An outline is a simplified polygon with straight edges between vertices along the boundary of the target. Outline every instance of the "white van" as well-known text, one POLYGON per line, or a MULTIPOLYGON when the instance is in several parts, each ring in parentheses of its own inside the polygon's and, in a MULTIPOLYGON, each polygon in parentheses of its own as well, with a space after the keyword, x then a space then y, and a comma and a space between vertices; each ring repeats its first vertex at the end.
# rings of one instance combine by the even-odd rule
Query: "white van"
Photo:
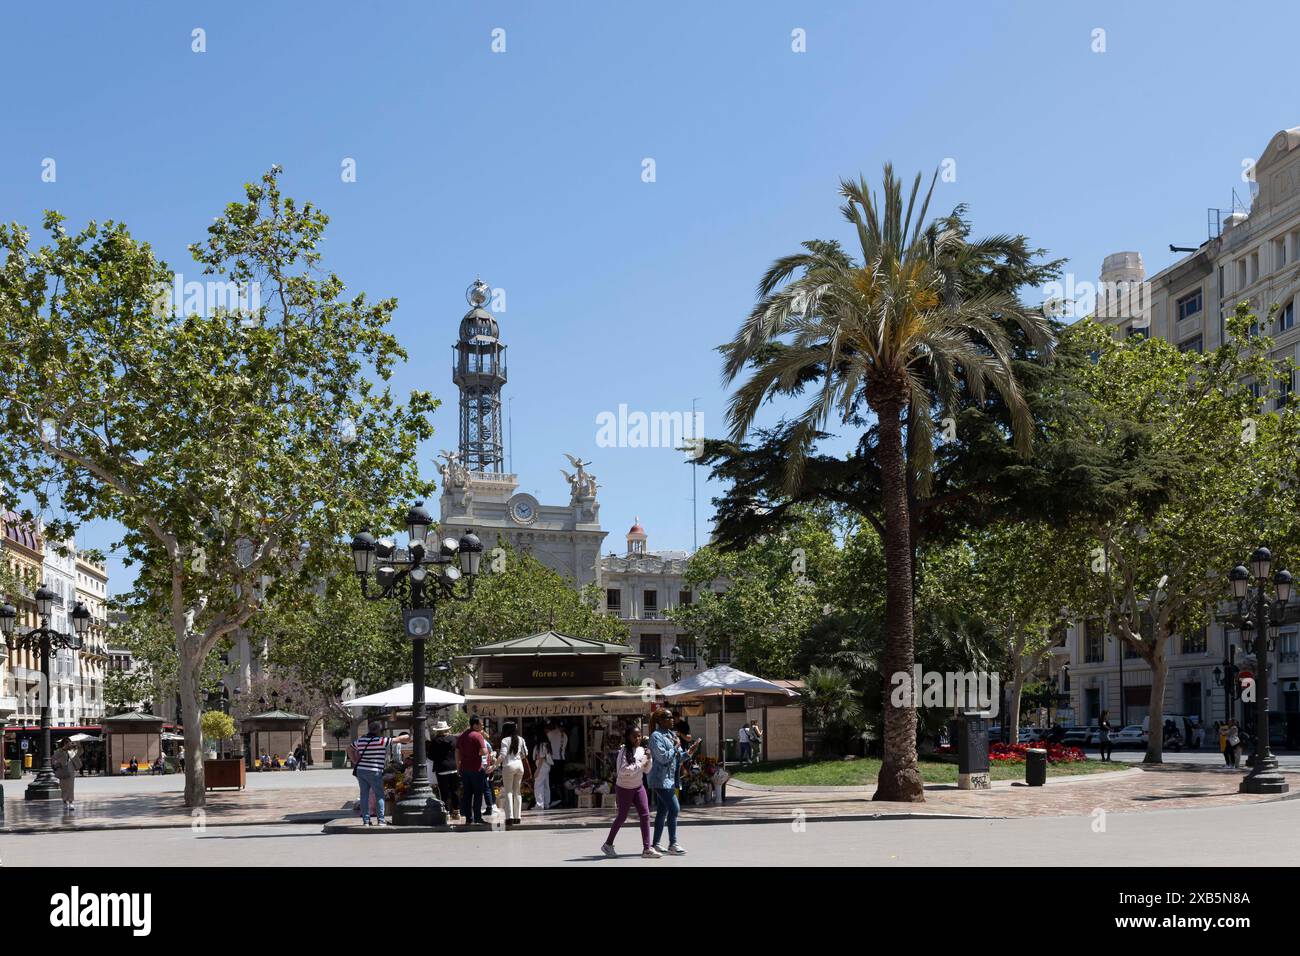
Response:
MULTIPOLYGON (((1191 748, 1196 721, 1200 719, 1179 714, 1167 713, 1162 716, 1164 721, 1173 721, 1178 731, 1179 737, 1172 742, 1167 739, 1163 741, 1163 749, 1178 751, 1184 748, 1191 748)), ((1144 737, 1149 741, 1149 723, 1150 719, 1149 715, 1143 718, 1142 725, 1144 737)))

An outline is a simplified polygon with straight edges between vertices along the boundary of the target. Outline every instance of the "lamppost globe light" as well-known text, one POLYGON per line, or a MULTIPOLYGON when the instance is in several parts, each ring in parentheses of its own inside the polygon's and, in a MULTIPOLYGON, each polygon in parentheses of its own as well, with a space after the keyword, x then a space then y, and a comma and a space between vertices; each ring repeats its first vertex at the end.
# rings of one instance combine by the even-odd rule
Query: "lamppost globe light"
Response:
POLYGON ((91 619, 91 614, 83 602, 77 601, 71 615, 75 633, 78 637, 82 637, 87 633, 91 619))
POLYGON ((353 538, 351 547, 356 572, 359 577, 366 577, 370 574, 376 554, 376 539, 367 531, 362 531, 353 538))
POLYGON ((453 559, 457 554, 459 550, 459 543, 456 538, 448 537, 441 540, 440 551, 442 556, 448 560, 453 559))
POLYGON ((1231 570, 1229 577, 1232 588, 1233 596, 1239 600, 1245 599, 1249 585, 1250 573, 1244 565, 1238 565, 1231 570))
POLYGON ((1267 547, 1259 547, 1252 555, 1250 561, 1251 565, 1251 569, 1255 578, 1260 581, 1267 580, 1271 566, 1271 553, 1267 547))
POLYGON ((441 577, 445 585, 449 587, 454 585, 456 581, 460 579, 461 573, 458 568, 452 565, 448 565, 441 573, 441 577))
POLYGON ((387 560, 392 558, 396 552, 396 546, 394 541, 390 538, 383 538, 376 542, 376 557, 381 560, 387 560))
POLYGON ((1279 570, 1274 574, 1273 581, 1276 592, 1277 599, 1280 603, 1285 604, 1290 600, 1292 588, 1292 576, 1288 570, 1279 570))
POLYGON ((34 596, 38 614, 43 618, 49 618, 52 608, 53 602, 56 596, 54 592, 43 584, 37 588, 34 596))
POLYGON ((17 614, 17 610, 12 604, 4 603, 0 608, 0 632, 7 638, 13 634, 15 627, 17 614))
POLYGON ((472 531, 467 530, 459 542, 459 549, 460 565, 462 572, 472 577, 478 574, 481 560, 482 544, 477 535, 472 531))
POLYGON ((407 530, 411 544, 423 544, 432 523, 432 519, 423 501, 417 501, 408 511, 406 518, 407 530))

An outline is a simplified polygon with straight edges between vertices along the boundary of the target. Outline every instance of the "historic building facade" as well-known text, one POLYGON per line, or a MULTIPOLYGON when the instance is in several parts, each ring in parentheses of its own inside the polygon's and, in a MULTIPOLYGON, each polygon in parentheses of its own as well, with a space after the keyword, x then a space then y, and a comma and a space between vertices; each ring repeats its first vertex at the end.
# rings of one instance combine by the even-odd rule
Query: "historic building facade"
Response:
POLYGON ((77 683, 80 689, 80 704, 77 722, 84 724, 97 723, 105 716, 103 690, 108 661, 107 634, 108 573, 106 566, 94 556, 79 550, 75 555, 75 600, 82 602, 91 613, 91 621, 81 649, 76 653, 77 683))
MULTIPOLYGON (((1148 278, 1139 252, 1125 251, 1105 257, 1095 318, 1116 328, 1116 335, 1150 335, 1172 342, 1180 349, 1201 351, 1215 348, 1225 340, 1227 318, 1245 301, 1274 341, 1272 356, 1278 360, 1274 404, 1279 407, 1296 385, 1281 363, 1288 358, 1300 361, 1300 331, 1295 320, 1300 297, 1300 126, 1275 133, 1253 167, 1257 189, 1248 212, 1233 211, 1197 250, 1148 278)), ((1109 710, 1112 722, 1140 723, 1150 710, 1151 669, 1096 624, 1080 623, 1070 628, 1059 655, 1068 658, 1070 698, 1077 724, 1095 723, 1102 710, 1109 710)), ((1224 719, 1230 702, 1222 678, 1228 658, 1250 667, 1237 632, 1216 622, 1202 631, 1174 636, 1169 652, 1169 669, 1163 711, 1202 718, 1208 723, 1224 719)), ((1291 624, 1281 629, 1275 663, 1270 668, 1269 709, 1292 716, 1287 722, 1295 725, 1300 714, 1300 628, 1291 624)))
MULTIPOLYGON (((0 518, 3 536, 0 540, 0 558, 9 574, 21 584, 20 593, 7 595, 7 599, 17 608, 16 629, 25 630, 40 626, 33 594, 44 577, 44 542, 37 527, 25 521, 15 512, 5 512, 0 518)), ((11 654, 0 643, 0 650, 6 654, 0 674, 0 720, 29 724, 39 719, 40 697, 40 664, 38 655, 29 650, 18 649, 11 654)))
MULTIPOLYGON (((601 559, 601 579, 605 594, 605 613, 627 621, 630 629, 629 644, 642 661, 625 663, 626 674, 638 679, 651 678, 661 687, 672 682, 673 648, 680 651, 678 667, 682 677, 707 667, 709 663, 693 639, 668 617, 668 612, 675 607, 690 604, 694 597, 693 590, 684 580, 689 553, 682 551, 649 551, 647 534, 637 518, 626 535, 625 554, 609 554, 601 559)), ((727 663, 730 659, 729 648, 721 648, 714 663, 727 663)))

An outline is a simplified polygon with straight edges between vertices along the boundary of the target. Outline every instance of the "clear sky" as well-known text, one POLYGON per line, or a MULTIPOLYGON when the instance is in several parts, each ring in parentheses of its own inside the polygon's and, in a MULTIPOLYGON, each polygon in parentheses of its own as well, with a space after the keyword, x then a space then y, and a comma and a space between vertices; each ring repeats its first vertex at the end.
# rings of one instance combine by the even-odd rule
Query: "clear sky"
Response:
MULTIPOLYGON (((937 187, 937 211, 968 202, 976 233, 1023 232, 1091 282, 1107 252, 1138 249, 1151 273, 1173 261, 1168 244, 1196 245, 1206 238, 1206 210, 1248 195, 1240 170, 1278 130, 1300 124, 1291 77, 1300 15, 1293 3, 1253 4, 1246 19, 1225 3, 785 3, 742 0, 685 4, 483 2, 111 2, 7 5, 0 17, 0 58, 11 81, 0 126, 0 217, 37 227, 42 208, 61 209, 75 226, 88 218, 124 220, 181 271, 195 273, 185 251, 227 201, 275 162, 285 167, 284 189, 331 214, 325 260, 352 288, 400 299, 395 331, 412 356, 395 384, 429 388, 444 401, 426 457, 455 444, 456 404, 448 366, 466 287, 478 275, 505 291, 514 467, 523 488, 546 502, 567 501, 562 451, 592 460, 610 549, 639 514, 654 549, 692 546, 691 470, 672 449, 597 448, 596 417, 602 410, 687 411, 697 397, 708 435, 722 433, 726 395, 715 347, 731 336, 753 303, 755 283, 770 261, 811 237, 844 236, 835 190, 839 177, 863 172, 875 182, 886 159, 908 175, 953 160, 956 178, 937 187), (41 181, 44 159, 56 160, 57 181, 41 181), (342 182, 342 162, 356 160, 356 182, 342 182), (205 30, 206 53, 192 52, 194 29, 205 30), (504 30, 505 52, 493 52, 493 30, 504 30), (794 52, 793 30, 804 30, 806 52, 794 52), (655 182, 643 182, 643 160, 654 160, 655 182)), ((706 540, 713 487, 700 480, 700 541, 706 540)), ((108 548, 112 527, 84 528, 80 544, 108 548)), ((110 568, 115 592, 130 579, 116 560, 110 568)))

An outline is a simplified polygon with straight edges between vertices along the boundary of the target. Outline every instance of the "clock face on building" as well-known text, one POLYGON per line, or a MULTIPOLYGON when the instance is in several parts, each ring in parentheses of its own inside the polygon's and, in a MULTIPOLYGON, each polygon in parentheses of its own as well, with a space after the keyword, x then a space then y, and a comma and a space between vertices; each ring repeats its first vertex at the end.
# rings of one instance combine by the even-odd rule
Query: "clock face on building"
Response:
POLYGON ((509 514, 512 520, 518 524, 523 525, 530 525, 537 519, 538 503, 529 495, 520 494, 513 497, 509 503, 509 514))

